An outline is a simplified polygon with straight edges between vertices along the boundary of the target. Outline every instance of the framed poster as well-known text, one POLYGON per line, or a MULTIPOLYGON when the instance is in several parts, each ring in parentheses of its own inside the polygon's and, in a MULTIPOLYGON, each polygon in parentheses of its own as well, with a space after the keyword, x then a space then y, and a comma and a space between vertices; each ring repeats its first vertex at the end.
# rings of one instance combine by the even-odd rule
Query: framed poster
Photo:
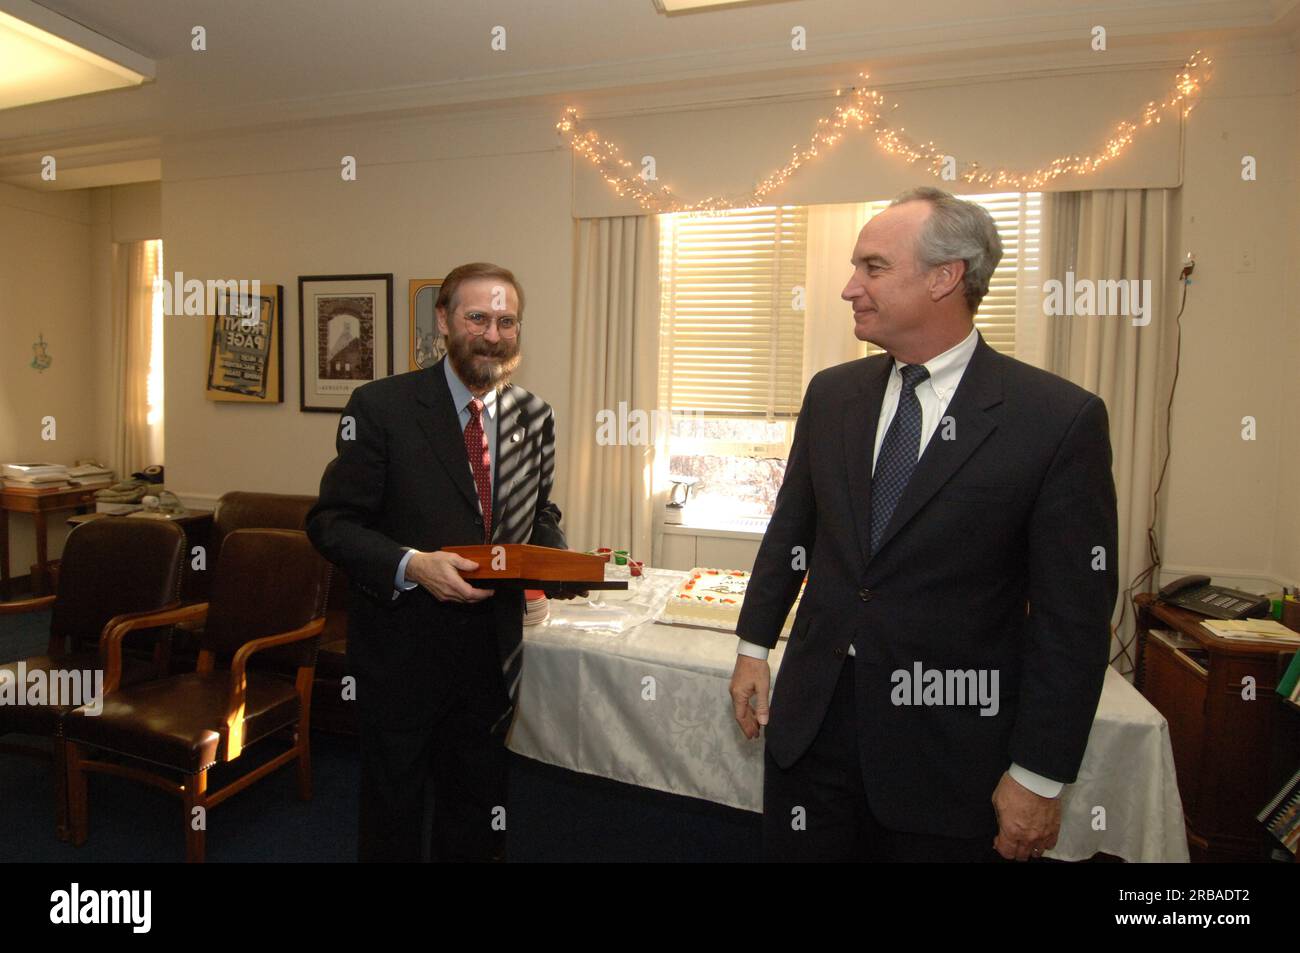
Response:
POLYGON ((215 314, 207 317, 208 357, 205 396, 213 401, 256 403, 283 403, 283 397, 283 286, 269 282, 260 282, 260 293, 253 295, 242 289, 230 294, 224 289, 218 289, 215 314))
POLYGON ((300 407, 303 412, 338 412, 344 408, 353 390, 367 382, 391 375, 393 371, 392 333, 392 278, 391 274, 300 276, 298 280, 300 329, 300 407))
POLYGON ((409 320, 410 324, 408 370, 412 371, 430 367, 446 353, 446 343, 437 326, 435 305, 442 279, 409 279, 409 320))

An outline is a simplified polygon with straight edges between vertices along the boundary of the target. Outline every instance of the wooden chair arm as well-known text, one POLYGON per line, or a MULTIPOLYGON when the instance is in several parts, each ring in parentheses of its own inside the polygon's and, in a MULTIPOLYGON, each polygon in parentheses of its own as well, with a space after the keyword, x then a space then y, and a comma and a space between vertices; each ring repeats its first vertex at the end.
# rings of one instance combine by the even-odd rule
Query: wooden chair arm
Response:
POLYGON ((42 610, 53 605, 57 598, 56 594, 32 598, 5 602, 0 602, 0 616, 23 614, 42 610))
POLYGON ((122 671, 122 644, 126 636, 133 631, 174 625, 185 621, 204 618, 208 610, 208 603, 198 603, 185 606, 173 604, 163 609, 150 612, 126 614, 114 617, 106 625, 100 641, 100 656, 105 669, 103 694, 107 695, 119 687, 122 671))
POLYGON ((232 760, 241 754, 243 743, 244 714, 247 688, 246 671, 249 658, 257 652, 318 636, 324 629, 326 618, 322 616, 297 629, 251 640, 240 647, 232 659, 230 671, 231 680, 226 719, 227 735, 226 758, 232 760))

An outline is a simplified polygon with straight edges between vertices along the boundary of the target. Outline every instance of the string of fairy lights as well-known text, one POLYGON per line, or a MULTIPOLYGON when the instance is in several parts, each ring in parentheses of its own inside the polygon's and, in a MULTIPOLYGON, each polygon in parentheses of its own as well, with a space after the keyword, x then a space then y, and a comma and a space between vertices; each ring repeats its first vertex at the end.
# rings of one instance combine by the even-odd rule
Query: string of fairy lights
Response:
MULTIPOLYGON (((590 162, 619 196, 629 196, 648 212, 706 212, 771 204, 769 198, 803 167, 812 164, 851 133, 872 129, 876 145, 885 153, 924 168, 937 177, 954 170, 952 153, 930 141, 919 143, 909 137, 904 127, 895 128, 886 117, 899 108, 878 90, 865 85, 868 73, 861 73, 861 85, 835 91, 840 101, 831 113, 818 119, 817 128, 805 146, 795 145, 786 164, 763 178, 749 194, 729 196, 709 196, 693 203, 680 200, 668 185, 661 185, 623 155, 617 144, 584 126, 576 108, 568 107, 555 128, 576 154, 590 162)), ((1158 124, 1174 109, 1183 117, 1190 114, 1209 79, 1212 61, 1197 49, 1176 74, 1173 89, 1160 101, 1149 101, 1138 116, 1118 121, 1101 149, 1089 155, 1062 155, 1033 170, 1023 171, 983 167, 975 160, 956 165, 954 180, 989 191, 1036 191, 1064 175, 1086 176, 1124 155, 1143 128, 1158 124)))

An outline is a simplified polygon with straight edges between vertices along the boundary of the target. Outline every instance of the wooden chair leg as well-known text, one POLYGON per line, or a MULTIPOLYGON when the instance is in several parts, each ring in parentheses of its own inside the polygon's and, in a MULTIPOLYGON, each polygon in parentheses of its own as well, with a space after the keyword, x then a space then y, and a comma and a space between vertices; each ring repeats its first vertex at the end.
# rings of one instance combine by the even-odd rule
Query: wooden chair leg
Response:
POLYGON ((206 832, 208 809, 206 801, 207 779, 207 771, 202 771, 185 777, 183 798, 186 830, 186 863, 201 863, 205 862, 206 832), (196 814, 196 808, 202 809, 196 814))
POLYGON ((69 833, 72 844, 79 847, 85 843, 88 835, 88 801, 86 775, 81 766, 81 748, 75 743, 65 742, 68 816, 69 833))
POLYGON ((56 835, 60 841, 68 841, 71 837, 69 817, 69 795, 67 741, 60 736, 53 739, 52 756, 52 765, 54 785, 56 824, 56 835))
POLYGON ((295 745, 298 750, 297 763, 297 780, 298 798, 302 801, 310 801, 313 795, 312 784, 310 739, 309 732, 299 726, 295 745))
POLYGON ((293 726, 295 747, 297 750, 297 775, 298 797, 300 801, 310 801, 312 794, 310 734, 311 703, 315 672, 315 666, 302 666, 297 671, 296 688, 299 699, 299 718, 297 724, 293 726))

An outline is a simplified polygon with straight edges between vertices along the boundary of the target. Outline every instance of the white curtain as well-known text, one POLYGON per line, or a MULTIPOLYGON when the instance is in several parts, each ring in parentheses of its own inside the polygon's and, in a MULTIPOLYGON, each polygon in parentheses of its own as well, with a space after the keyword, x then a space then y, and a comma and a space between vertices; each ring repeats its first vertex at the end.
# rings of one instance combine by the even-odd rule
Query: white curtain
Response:
POLYGON ((115 397, 112 467, 120 481, 148 465, 163 463, 160 381, 160 367, 156 366, 161 340, 155 340, 154 281, 162 272, 162 242, 154 240, 114 244, 112 353, 115 397), (155 372, 153 403, 155 412, 151 421, 150 370, 155 372))
POLYGON ((1148 324, 1135 323, 1131 316, 1042 316, 1043 367, 1101 396, 1108 409, 1118 505, 1120 551, 1117 555, 1120 596, 1115 610, 1116 638, 1112 645, 1113 665, 1129 679, 1132 675, 1133 593, 1151 588, 1146 583, 1129 593, 1134 578, 1149 566, 1148 528, 1152 523, 1160 463, 1165 450, 1165 421, 1174 361, 1177 255, 1171 244, 1171 229, 1177 220, 1174 193, 1163 188, 1059 193, 1044 197, 1044 279, 1061 281, 1068 295, 1067 273, 1072 271, 1076 282, 1129 279, 1149 281, 1148 324))
POLYGON ((649 565, 658 564, 656 516, 666 491, 666 415, 651 415, 657 404, 660 320, 659 311, 658 220, 652 215, 577 220, 575 316, 568 451, 564 468, 567 489, 564 526, 571 549, 588 550, 601 546, 626 550, 649 565), (613 436, 629 436, 643 442, 598 442, 600 421, 613 421, 613 436), (646 425, 638 431, 631 426, 636 410, 645 415, 646 425))
POLYGON ((803 386, 805 390, 811 377, 822 369, 866 356, 868 345, 854 337, 852 307, 839 296, 850 277, 853 268, 849 263, 859 232, 870 216, 867 203, 813 205, 808 208, 805 313, 803 345, 803 386))

